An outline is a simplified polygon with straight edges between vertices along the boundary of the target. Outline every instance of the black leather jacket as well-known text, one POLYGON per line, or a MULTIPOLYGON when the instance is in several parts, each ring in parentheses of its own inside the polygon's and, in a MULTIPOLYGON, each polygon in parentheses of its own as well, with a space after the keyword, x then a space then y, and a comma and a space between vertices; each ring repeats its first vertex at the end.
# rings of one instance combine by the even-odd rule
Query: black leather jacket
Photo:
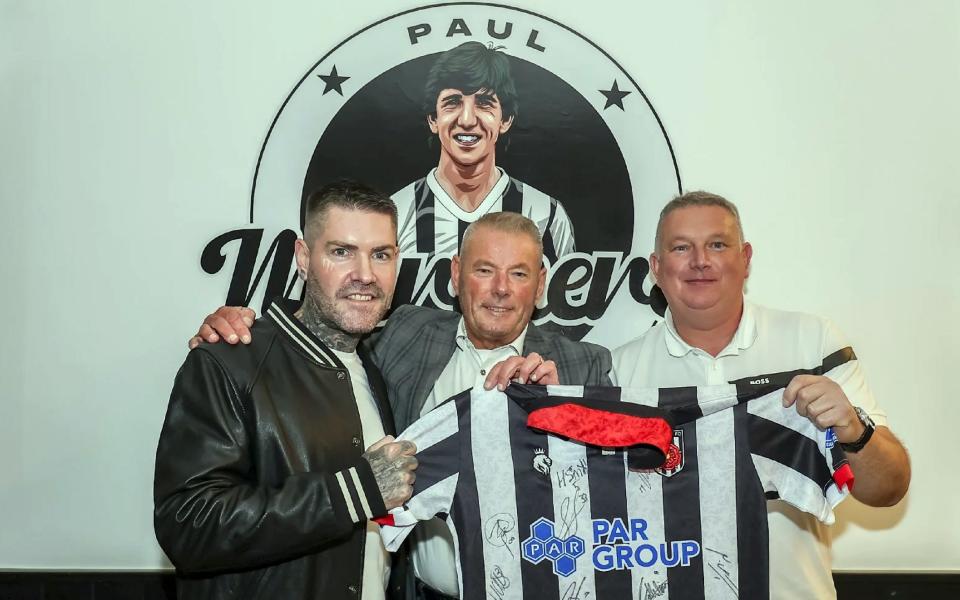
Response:
MULTIPOLYGON (((387 513, 369 464, 360 456, 364 451, 360 420, 348 370, 332 352, 277 302, 253 325, 251 345, 205 344, 190 352, 175 381, 157 452, 154 489, 156 536, 178 571, 179 600, 232 598, 313 599, 360 599, 366 520, 387 513)), ((361 357, 387 433, 393 433, 393 422, 381 377, 361 351, 361 357)))

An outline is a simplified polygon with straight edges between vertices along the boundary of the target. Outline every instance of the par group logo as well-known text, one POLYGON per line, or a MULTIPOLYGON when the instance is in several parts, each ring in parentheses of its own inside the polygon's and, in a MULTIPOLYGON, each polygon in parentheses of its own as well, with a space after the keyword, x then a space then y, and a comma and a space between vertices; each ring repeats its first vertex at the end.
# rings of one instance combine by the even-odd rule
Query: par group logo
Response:
POLYGON ((574 534, 562 539, 555 535, 555 523, 542 517, 530 525, 530 535, 521 545, 523 559, 537 565, 545 559, 550 561, 555 574, 566 577, 574 573, 576 569, 576 559, 583 555, 585 551, 585 544, 583 539, 574 534))

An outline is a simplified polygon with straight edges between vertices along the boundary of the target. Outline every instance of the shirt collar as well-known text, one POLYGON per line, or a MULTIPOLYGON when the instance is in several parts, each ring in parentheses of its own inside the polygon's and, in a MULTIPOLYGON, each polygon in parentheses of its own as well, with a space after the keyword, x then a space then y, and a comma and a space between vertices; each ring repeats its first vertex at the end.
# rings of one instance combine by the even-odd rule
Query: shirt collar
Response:
MULTIPOLYGON (((458 324, 457 330, 456 343, 461 350, 478 350, 467 336, 464 319, 461 317, 458 324)), ((529 325, 528 323, 521 332, 516 339, 500 348, 510 347, 515 351, 517 355, 523 356, 523 349, 525 338, 529 325)))
MULTIPOLYGON (((751 347, 757 337, 755 313, 752 303, 744 299, 743 312, 738 327, 729 343, 717 356, 738 355, 739 351, 751 347)), ((667 331, 665 339, 667 349, 671 356, 682 357, 697 349, 685 342, 680 336, 675 327, 672 315, 668 307, 664 318, 667 331)))

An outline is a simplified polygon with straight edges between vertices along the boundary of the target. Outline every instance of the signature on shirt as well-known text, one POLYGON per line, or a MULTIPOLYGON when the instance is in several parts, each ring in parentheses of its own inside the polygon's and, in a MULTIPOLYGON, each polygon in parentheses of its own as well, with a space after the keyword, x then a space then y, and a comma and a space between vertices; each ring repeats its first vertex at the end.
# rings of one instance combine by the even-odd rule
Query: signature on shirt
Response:
POLYGON ((504 573, 499 565, 495 565, 492 570, 490 576, 490 597, 496 600, 503 600, 505 594, 510 585, 510 581, 504 573))
POLYGON ((556 481, 556 485, 557 489, 562 489, 569 485, 574 485, 587 474, 587 462, 585 458, 581 458, 576 464, 569 465, 562 469, 558 469, 554 470, 556 481))
POLYGON ((516 527, 514 517, 506 513, 498 513, 487 519, 484 529, 486 539, 489 544, 495 547, 504 547, 512 557, 514 556, 512 550, 512 545, 515 541, 516 537, 513 533, 516 527))
POLYGON ((705 547, 705 558, 710 569, 713 573, 714 579, 723 582, 733 593, 735 597, 739 597, 738 587, 731 574, 730 570, 732 563, 728 555, 717 550, 705 547), (707 553, 709 553, 710 559, 707 558, 707 553))
POLYGON ((662 596, 666 592, 668 584, 667 580, 659 581, 646 581, 642 577, 640 586, 639 595, 640 600, 654 600, 662 596))
POLYGON ((562 499, 560 507, 560 513, 562 529, 560 531, 560 538, 565 539, 570 536, 577 534, 577 526, 578 522, 577 518, 587 504, 588 500, 588 496, 577 484, 573 484, 573 494, 562 499))
POLYGON ((590 591, 583 592, 582 589, 586 581, 585 577, 578 582, 573 580, 561 595, 561 600, 587 600, 590 596, 590 591))

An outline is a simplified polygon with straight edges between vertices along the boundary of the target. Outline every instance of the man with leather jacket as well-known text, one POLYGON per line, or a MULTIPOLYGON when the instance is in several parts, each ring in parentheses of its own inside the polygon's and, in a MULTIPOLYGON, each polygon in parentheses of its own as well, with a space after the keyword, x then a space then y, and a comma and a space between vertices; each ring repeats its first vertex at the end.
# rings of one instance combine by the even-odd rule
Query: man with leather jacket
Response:
POLYGON ((383 600, 390 564, 373 519, 402 504, 411 495, 416 448, 409 442, 393 441, 393 421, 382 378, 358 345, 361 336, 372 330, 390 306, 396 278, 396 208, 388 197, 353 182, 340 182, 317 191, 307 199, 303 239, 297 241, 295 259, 306 290, 303 306, 296 312, 276 301, 252 327, 257 339, 248 345, 204 344, 191 351, 176 378, 157 452, 154 494, 156 535, 178 572, 179 600, 231 598, 338 599, 383 600))

